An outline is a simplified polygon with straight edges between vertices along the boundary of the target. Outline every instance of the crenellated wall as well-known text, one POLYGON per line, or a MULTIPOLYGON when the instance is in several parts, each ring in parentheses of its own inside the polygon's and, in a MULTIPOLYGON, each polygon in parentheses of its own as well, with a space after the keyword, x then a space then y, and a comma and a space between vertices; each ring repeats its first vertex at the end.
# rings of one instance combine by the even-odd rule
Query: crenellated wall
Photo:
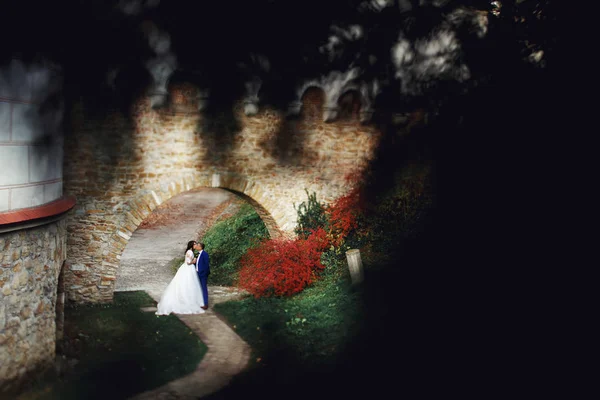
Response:
POLYGON ((301 115, 294 119, 288 119, 276 110, 265 108, 252 117, 244 114, 242 101, 229 113, 211 114, 197 111, 197 89, 186 83, 170 87, 170 107, 154 111, 148 97, 140 98, 129 116, 116 111, 98 118, 86 110, 82 103, 72 113, 73 134, 65 140, 65 193, 76 197, 77 205, 68 222, 69 269, 65 272, 65 290, 69 300, 80 302, 110 301, 118 274, 120 256, 131 235, 144 218, 160 203, 183 191, 199 187, 222 187, 242 194, 253 204, 265 222, 272 236, 293 234, 297 215, 293 205, 306 200, 306 190, 317 193, 318 200, 329 202, 349 189, 344 178, 365 168, 372 157, 381 135, 374 127, 359 123, 359 108, 343 110, 335 123, 323 123, 324 93, 319 89, 310 89, 305 93, 301 115))

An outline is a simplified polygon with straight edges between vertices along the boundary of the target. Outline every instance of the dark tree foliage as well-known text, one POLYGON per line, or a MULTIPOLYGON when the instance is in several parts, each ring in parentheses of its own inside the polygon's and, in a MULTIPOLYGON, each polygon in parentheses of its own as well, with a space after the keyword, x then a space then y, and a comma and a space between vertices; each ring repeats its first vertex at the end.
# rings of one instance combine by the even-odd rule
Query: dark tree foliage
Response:
MULTIPOLYGON (((327 1, 309 0, 299 2, 264 0, 235 2, 111 0, 69 0, 53 2, 9 1, 3 9, 1 28, 5 38, 0 64, 15 56, 25 60, 50 59, 62 66, 71 88, 93 98, 106 89, 107 73, 114 68, 120 69, 116 84, 119 95, 147 85, 149 77, 143 64, 157 54, 147 41, 149 33, 158 30, 168 33, 170 49, 177 58, 177 69, 197 76, 199 84, 214 88, 222 96, 238 96, 245 80, 255 73, 263 79, 265 97, 287 99, 295 85, 304 79, 317 77, 333 70, 343 71, 352 66, 361 68, 361 78, 381 80, 384 92, 381 97, 394 104, 421 100, 412 98, 422 96, 433 106, 452 97, 448 90, 457 92, 500 73, 512 73, 509 63, 520 64, 533 52, 543 50, 543 60, 537 64, 552 68, 557 40, 556 25, 557 3, 549 0, 501 1, 500 15, 494 16, 492 2, 486 0, 444 1, 389 1, 387 7, 377 6, 382 1, 334 0, 327 1), (478 9, 488 13, 487 35, 476 39, 468 22, 454 28, 462 49, 460 56, 471 71, 471 79, 456 85, 432 85, 420 83, 416 93, 407 93, 403 86, 392 61, 392 50, 401 35, 412 42, 426 38, 458 8, 478 9), (352 25, 361 26, 360 39, 348 34, 352 25), (261 68, 256 61, 257 54, 268 60, 268 69, 261 68)), ((414 77, 416 82, 436 79, 423 75, 414 77)))

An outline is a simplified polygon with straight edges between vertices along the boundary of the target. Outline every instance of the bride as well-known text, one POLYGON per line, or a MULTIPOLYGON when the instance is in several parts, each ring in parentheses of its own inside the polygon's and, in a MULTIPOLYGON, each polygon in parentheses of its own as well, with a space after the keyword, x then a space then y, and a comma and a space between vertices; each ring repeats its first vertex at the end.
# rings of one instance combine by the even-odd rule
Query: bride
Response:
POLYGON ((179 268, 177 272, 163 293, 157 307, 156 315, 167 315, 171 313, 180 314, 198 314, 206 312, 202 307, 204 305, 202 289, 200 283, 195 267, 195 263, 194 254, 192 249, 197 245, 196 241, 188 241, 184 262, 179 268))

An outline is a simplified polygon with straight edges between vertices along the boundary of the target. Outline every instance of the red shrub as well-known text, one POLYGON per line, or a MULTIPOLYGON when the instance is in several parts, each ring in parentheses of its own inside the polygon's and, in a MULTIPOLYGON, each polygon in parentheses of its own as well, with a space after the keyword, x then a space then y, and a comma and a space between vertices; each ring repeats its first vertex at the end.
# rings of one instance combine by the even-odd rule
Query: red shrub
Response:
POLYGON ((355 187, 354 189, 345 195, 337 199, 327 208, 326 212, 328 216, 330 228, 330 233, 333 238, 333 244, 337 246, 341 243, 346 236, 352 231, 358 228, 358 218, 363 210, 359 187, 355 187))
POLYGON ((337 199, 329 206, 324 209, 329 223, 323 222, 325 226, 302 233, 295 239, 280 240, 274 239, 262 241, 259 246, 250 249, 241 259, 241 266, 238 277, 238 286, 248 291, 256 297, 279 296, 291 295, 300 292, 317 278, 317 272, 325 268, 321 263, 320 258, 324 251, 332 245, 339 246, 346 238, 350 234, 354 232, 360 234, 359 219, 363 211, 362 200, 359 187, 355 182, 357 174, 347 177, 347 182, 355 188, 347 194, 337 199))
POLYGON ((316 272, 324 268, 320 261, 321 253, 329 245, 324 229, 317 229, 307 239, 299 238, 292 240, 286 239, 282 240, 272 239, 264 241, 257 247, 251 249, 242 257, 238 285, 257 297, 292 295, 301 291, 307 286, 313 282, 316 277, 316 272))
POLYGON ((330 246, 330 241, 328 237, 327 232, 320 226, 317 230, 311 230, 311 234, 303 240, 309 248, 314 248, 318 252, 322 253, 325 250, 330 246))

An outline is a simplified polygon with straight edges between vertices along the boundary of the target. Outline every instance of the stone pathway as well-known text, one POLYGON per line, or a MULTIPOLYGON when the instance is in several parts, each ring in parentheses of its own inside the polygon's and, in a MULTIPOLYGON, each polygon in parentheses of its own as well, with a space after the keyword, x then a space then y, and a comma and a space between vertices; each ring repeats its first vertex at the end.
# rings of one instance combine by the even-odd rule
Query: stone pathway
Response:
POLYGON ((196 239, 205 231, 215 217, 214 213, 215 209, 224 207, 235 198, 234 194, 221 189, 213 188, 202 188, 179 194, 156 208, 152 213, 133 234, 121 256, 120 264, 115 286, 115 291, 123 291, 146 290, 154 297, 159 296, 173 277, 174 271, 167 265, 174 259, 183 258, 188 241, 196 239))
MULTIPOLYGON (((251 348, 225 323, 217 316, 210 306, 204 314, 192 315, 177 315, 207 345, 208 350, 194 372, 156 389, 136 395, 132 399, 138 400, 161 399, 197 399, 215 393, 226 386, 233 376, 241 372, 246 366, 250 359, 251 348)), ((211 304, 240 298, 242 294, 231 288, 215 286, 209 286, 209 298, 211 304)), ((149 308, 147 312, 154 312, 157 308, 149 308)))
MULTIPOLYGON (((116 280, 115 291, 145 290, 156 302, 174 275, 168 264, 175 258, 182 257, 188 240, 195 239, 204 232, 217 216, 214 211, 219 208, 226 212, 231 212, 235 195, 220 189, 205 188, 183 193, 174 197, 153 212, 153 223, 140 226, 133 234, 121 258, 120 270, 116 280)), ((157 399, 195 399, 215 393, 226 386, 234 375, 242 371, 250 360, 251 348, 231 328, 216 315, 212 308, 214 304, 240 298, 243 294, 232 288, 208 285, 210 308, 202 315, 177 315, 208 347, 207 352, 194 372, 153 390, 136 395, 132 399, 140 400, 157 399)), ((143 310, 149 312, 157 311, 155 306, 143 310)))

